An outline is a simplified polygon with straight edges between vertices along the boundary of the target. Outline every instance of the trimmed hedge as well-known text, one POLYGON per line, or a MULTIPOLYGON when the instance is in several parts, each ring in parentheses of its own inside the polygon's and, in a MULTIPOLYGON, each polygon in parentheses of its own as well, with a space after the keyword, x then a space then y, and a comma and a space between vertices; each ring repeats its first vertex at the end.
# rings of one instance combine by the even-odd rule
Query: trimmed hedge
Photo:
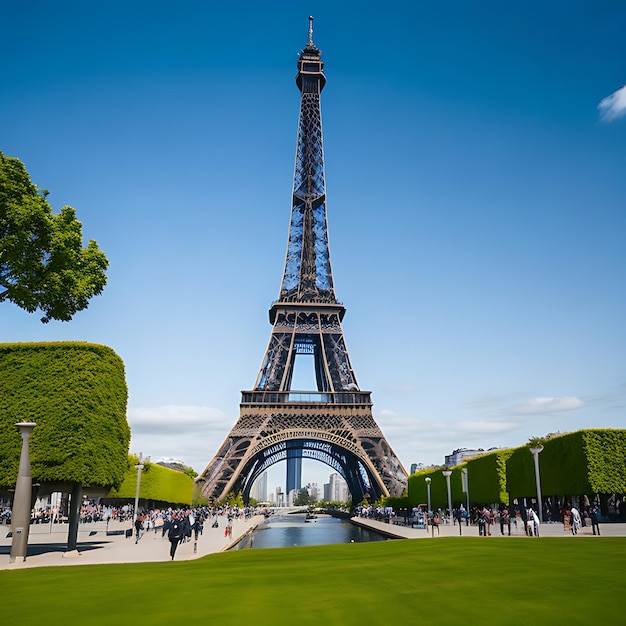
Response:
MULTIPOLYGON (((626 493, 626 430, 610 429, 587 429, 553 437, 545 441, 543 450, 539 455, 542 495, 614 493, 626 493)), ((514 498, 536 493, 534 466, 529 448, 525 446, 516 450, 507 470, 508 485, 514 498)))
MULTIPOLYGON (((180 505, 191 505, 194 483, 193 479, 182 472, 151 463, 144 463, 140 484, 140 499, 180 505)), ((121 486, 117 489, 112 489, 106 497, 125 499, 134 501, 136 494, 138 471, 134 466, 138 463, 138 457, 131 455, 128 460, 129 467, 126 472, 121 486)))
MULTIPOLYGON (((544 497, 551 496, 609 494, 613 493, 626 494, 626 430, 614 429, 588 429, 549 438, 545 441, 543 450, 539 455, 541 490, 544 497)), ((534 460, 528 444, 519 448, 498 450, 470 459, 463 464, 452 468, 451 487, 453 507, 466 502, 466 496, 462 489, 461 468, 468 467, 469 492, 471 504, 509 503, 511 499, 536 496, 536 486, 534 460)), ((447 508, 447 492, 445 480, 441 472, 443 468, 429 468, 408 477, 408 499, 411 506, 427 502, 427 488, 424 480, 428 475, 431 479, 431 504, 433 508, 447 508)))
POLYGON ((128 465, 128 450, 130 439, 130 429, 126 419, 127 391, 123 362, 115 352, 107 346, 81 342, 0 344, 0 487, 14 487, 17 478, 22 439, 15 423, 21 421, 35 421, 37 425, 30 438, 31 470, 33 481, 44 483, 68 482, 91 486, 109 487, 121 484, 128 465))
MULTIPOLYGON (((424 478, 431 477, 431 508, 436 509, 439 507, 443 508, 447 508, 447 491, 445 479, 441 473, 443 468, 434 469, 423 469, 408 477, 408 495, 407 500, 411 508, 428 502, 428 489, 424 478)), ((384 503, 387 504, 387 498, 384 503)))
MULTIPOLYGON (((507 490, 506 475, 506 462, 513 452, 511 448, 486 453, 451 469, 453 473, 450 477, 452 506, 456 507, 461 503, 466 504, 466 495, 463 489, 461 468, 468 468, 469 491, 471 502, 502 502, 508 504, 509 499, 507 490)), ((408 499, 411 507, 427 503, 428 490, 424 478, 431 477, 431 507, 435 509, 439 508, 446 509, 448 505, 446 480, 442 473, 445 467, 425 469, 409 477, 408 499)))
POLYGON ((471 502, 509 504, 509 495, 507 487, 506 472, 507 463, 513 452, 510 448, 491 452, 467 461, 469 490, 471 502))
POLYGON ((626 430, 609 429, 587 430, 582 432, 587 463, 589 483, 592 491, 598 493, 619 493, 626 494, 626 430))

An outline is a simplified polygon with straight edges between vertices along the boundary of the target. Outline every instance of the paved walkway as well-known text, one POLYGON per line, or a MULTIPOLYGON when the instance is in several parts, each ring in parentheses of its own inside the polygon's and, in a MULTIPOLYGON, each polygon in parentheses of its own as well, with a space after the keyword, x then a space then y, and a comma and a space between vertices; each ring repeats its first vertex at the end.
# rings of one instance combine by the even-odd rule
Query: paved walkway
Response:
MULTIPOLYGON (((439 525, 439 533, 435 527, 434 534, 432 528, 420 529, 381 522, 364 518, 354 517, 350 519, 354 523, 397 538, 412 539, 423 539, 449 536, 459 536, 459 525, 439 525)), ((540 525, 539 535, 545 537, 574 537, 570 531, 565 531, 562 523, 545 523, 540 525)), ((602 536, 621 537, 626 537, 626 523, 607 523, 599 525, 602 536)), ((466 526, 464 522, 461 529, 463 538, 469 536, 478 537, 478 526, 466 526)), ((511 524, 511 537, 526 537, 522 524, 520 521, 517 526, 511 524)), ((591 527, 582 527, 575 537, 593 537, 591 527)), ((501 535, 499 523, 491 528, 492 537, 509 537, 501 535)))
MULTIPOLYGON (((126 539, 123 533, 131 523, 110 522, 109 533, 121 532, 123 534, 108 534, 105 521, 91 524, 80 524, 78 536, 78 550, 73 553, 66 553, 68 525, 31 525, 27 557, 25 561, 8 564, 12 539, 6 535, 11 531, 10 526, 0 525, 0 569, 18 569, 47 566, 169 561, 170 544, 167 537, 161 537, 161 529, 146 532, 136 544, 134 538, 126 539)), ((263 516, 256 516, 248 520, 233 520, 233 538, 225 538, 224 532, 227 522, 225 518, 219 518, 219 529, 211 528, 211 523, 205 523, 204 532, 196 542, 192 541, 178 545, 175 560, 190 560, 209 554, 226 550, 264 521, 263 516)), ((428 539, 433 537, 432 530, 419 529, 354 517, 351 522, 397 538, 412 539, 428 539)), ((560 523, 547 523, 540 526, 540 536, 563 537, 573 538, 572 532, 566 532, 560 523)), ((601 524, 600 528, 603 536, 626 537, 626 523, 601 524)), ((441 525, 433 538, 459 535, 459 526, 441 525)), ((462 525, 462 537, 478 537, 478 527, 462 525)), ((590 527, 582 528, 576 538, 593 537, 590 527)), ((512 537, 525 537, 520 523, 519 528, 512 527, 512 537)), ((492 531, 492 537, 502 538, 498 524, 492 531)))
MULTIPOLYGON (((167 537, 161 537, 161 529, 147 531, 136 544, 134 537, 127 539, 123 532, 132 525, 128 523, 110 522, 108 530, 105 522, 80 524, 77 542, 78 550, 72 553, 66 553, 68 528, 67 524, 41 525, 31 525, 29 533, 29 542, 26 561, 22 562, 9 563, 12 538, 6 536, 11 530, 10 526, 0 525, 0 569, 17 569, 46 566, 169 561, 170 542, 167 537)), ((225 517, 219 517, 219 528, 211 528, 211 522, 205 523, 204 531, 195 543, 192 533, 192 540, 178 545, 175 560, 189 560, 209 554, 226 550, 233 545, 249 532, 264 521, 264 516, 255 516, 247 520, 233 520, 233 530, 231 539, 224 536, 227 521, 225 517)))

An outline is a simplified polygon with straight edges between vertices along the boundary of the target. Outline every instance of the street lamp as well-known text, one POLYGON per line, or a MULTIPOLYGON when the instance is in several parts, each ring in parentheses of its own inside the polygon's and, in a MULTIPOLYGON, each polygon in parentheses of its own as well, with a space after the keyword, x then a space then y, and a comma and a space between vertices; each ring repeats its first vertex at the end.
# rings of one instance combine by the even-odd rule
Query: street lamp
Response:
MULTIPOLYGON (((135 469, 137 469, 137 476, 136 493, 134 509, 133 526, 137 519, 138 513, 138 507, 140 488, 141 477, 141 473, 144 467, 143 461, 144 461, 143 457, 141 452, 140 452, 137 465, 135 465, 135 469)), ((145 462, 149 462, 150 458, 151 457, 147 457, 145 462)))
POLYGON ((540 477, 539 463, 538 458, 539 453, 543 450, 543 446, 539 446, 534 448, 530 448, 530 452, 531 452, 534 458, 536 485, 538 507, 538 511, 540 523, 543 523, 542 500, 540 477))
POLYGON ((463 467, 461 470, 463 479, 463 484, 464 490, 466 494, 467 506, 467 512, 469 515, 470 509, 470 500, 469 493, 468 476, 468 472, 467 467, 463 467))
POLYGON ((425 480, 427 487, 427 502, 428 514, 430 514, 431 510, 431 478, 426 476, 425 480))
POLYGON ((450 479, 452 472, 451 470, 443 470, 442 473, 446 480, 447 491, 448 501, 448 511, 450 518, 452 515, 452 509, 451 492, 451 488, 450 479))
POLYGON ((27 548, 31 517, 32 501, 32 483, 29 450, 29 437, 37 423, 31 422, 20 422, 15 424, 20 431, 22 438, 22 444, 19 468, 12 508, 11 524, 13 533, 9 563, 26 561, 27 548))

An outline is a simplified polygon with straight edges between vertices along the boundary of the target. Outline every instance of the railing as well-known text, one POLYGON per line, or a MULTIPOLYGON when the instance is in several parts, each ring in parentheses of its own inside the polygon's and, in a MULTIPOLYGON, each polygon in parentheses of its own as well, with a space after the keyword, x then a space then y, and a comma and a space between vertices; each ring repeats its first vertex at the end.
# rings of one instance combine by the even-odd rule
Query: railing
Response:
POLYGON ((255 391, 242 391, 242 404, 313 404, 358 405, 371 404, 371 394, 367 391, 313 392, 301 391, 290 391, 285 392, 255 391))

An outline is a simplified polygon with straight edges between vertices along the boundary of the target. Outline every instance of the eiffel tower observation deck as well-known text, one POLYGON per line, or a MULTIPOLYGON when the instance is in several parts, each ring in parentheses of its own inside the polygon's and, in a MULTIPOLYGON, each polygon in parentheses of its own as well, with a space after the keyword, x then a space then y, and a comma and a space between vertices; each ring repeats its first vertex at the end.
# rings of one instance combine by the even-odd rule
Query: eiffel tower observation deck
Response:
POLYGON ((341 324, 345 314, 345 307, 336 299, 329 252, 320 97, 326 83, 320 51, 313 41, 313 18, 309 18, 308 42, 299 54, 296 81, 301 97, 288 243, 284 271, 278 299, 270 307, 269 318, 273 327, 268 346, 253 389, 242 393, 239 419, 216 455, 197 479, 205 496, 220 500, 232 491, 241 492, 247 502, 251 486, 261 473, 279 461, 287 461, 286 493, 301 487, 301 466, 303 458, 320 461, 339 473, 347 482, 354 502, 386 495, 400 495, 406 484, 407 474, 372 416, 371 392, 360 390, 348 354, 341 324), (313 389, 292 389, 298 359, 313 359, 313 389))

